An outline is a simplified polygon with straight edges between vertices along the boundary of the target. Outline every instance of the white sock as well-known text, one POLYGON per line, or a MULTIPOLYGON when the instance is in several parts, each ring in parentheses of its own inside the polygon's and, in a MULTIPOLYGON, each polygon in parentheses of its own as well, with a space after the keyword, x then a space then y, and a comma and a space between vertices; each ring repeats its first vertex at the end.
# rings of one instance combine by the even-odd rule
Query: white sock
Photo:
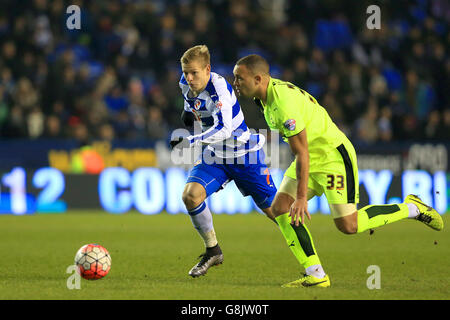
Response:
POLYGON ((217 245, 217 241, 213 225, 211 212, 205 202, 204 202, 192 210, 188 210, 191 220, 195 228, 199 234, 202 238, 207 248, 213 247, 217 245))
POLYGON ((418 207, 414 204, 412 203, 408 203, 406 204, 408 207, 409 211, 408 218, 414 219, 415 218, 420 214, 418 207))
POLYGON ((320 265, 313 265, 307 268, 306 269, 306 274, 308 275, 312 275, 317 278, 321 279, 321 278, 325 277, 326 273, 324 271, 322 266, 320 265))

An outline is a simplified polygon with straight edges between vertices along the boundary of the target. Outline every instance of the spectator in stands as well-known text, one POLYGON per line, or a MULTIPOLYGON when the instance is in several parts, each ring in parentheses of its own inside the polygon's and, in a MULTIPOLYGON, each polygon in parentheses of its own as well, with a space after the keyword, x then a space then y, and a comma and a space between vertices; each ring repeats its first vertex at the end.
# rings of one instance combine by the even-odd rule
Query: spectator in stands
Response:
POLYGON ((52 114, 46 118, 45 126, 42 138, 53 139, 59 139, 64 138, 63 130, 62 130, 60 118, 56 115, 52 114))
POLYGON ((99 131, 99 135, 98 135, 100 140, 112 142, 114 140, 115 136, 115 132, 113 127, 109 123, 105 123, 101 125, 99 131))
POLYGON ((384 107, 380 110, 380 117, 378 121, 378 125, 379 139, 383 142, 389 142, 391 141, 393 136, 392 123, 392 110, 391 110, 388 106, 384 107))
POLYGON ((9 107, 6 100, 6 95, 5 91, 4 86, 0 84, 0 128, 2 127, 5 122, 6 122, 8 117, 9 107))
MULTIPOLYGON (((61 128, 71 127, 76 118, 85 125, 86 129, 68 130, 67 137, 72 138, 84 130, 94 139, 102 137, 122 139, 154 139, 181 125, 178 115, 183 105, 177 93, 179 76, 178 59, 181 52, 196 44, 207 43, 216 60, 213 65, 227 70, 244 52, 257 51, 265 55, 280 75, 313 94, 334 117, 341 128, 363 144, 404 139, 440 139, 448 137, 448 130, 450 62, 448 47, 450 36, 446 1, 436 0, 420 3, 383 3, 383 22, 381 30, 369 30, 356 13, 366 2, 357 2, 340 10, 339 17, 326 8, 331 2, 323 0, 299 4, 292 0, 287 0, 285 7, 277 11, 258 1, 205 1, 199 2, 179 1, 88 1, 78 0, 32 1, 27 5, 11 0, 2 0, 0 6, 0 133, 3 138, 27 137, 31 138, 61 136, 56 129, 49 131, 49 126, 57 127, 56 117, 61 128), (67 30, 62 18, 69 3, 82 7, 82 30, 67 30), (385 69, 396 70, 396 87, 392 85, 385 69), (161 131, 147 130, 152 120, 161 131), (329 27, 321 34, 319 22, 329 27), (438 112, 443 121, 436 122, 438 112), (374 104, 383 108, 376 112, 374 104)), ((264 119, 255 117, 251 126, 265 128, 264 119)))
POLYGON ((26 120, 27 122, 27 128, 28 136, 33 139, 41 137, 44 131, 45 123, 44 125, 45 120, 44 116, 39 106, 34 106, 30 111, 28 115, 26 120))
POLYGON ((356 121, 356 137, 353 139, 358 143, 364 145, 368 145, 376 142, 379 136, 378 131, 377 119, 378 113, 378 107, 374 98, 371 98, 366 112, 356 121))
POLYGON ((428 117, 427 122, 424 129, 425 138, 431 140, 437 140, 440 133, 439 130, 442 125, 440 114, 438 110, 433 110, 433 111, 429 113, 428 117))
POLYGON ((442 120, 442 124, 438 129, 437 138, 441 141, 446 141, 446 142, 450 141, 450 108, 448 108, 443 111, 442 120))
POLYGON ((161 111, 159 108, 155 107, 150 107, 148 115, 147 129, 150 137, 156 139, 167 139, 168 135, 169 135, 169 131, 167 126, 163 120, 163 116, 161 111))
POLYGON ((21 108, 25 112, 29 112, 31 108, 35 106, 39 102, 39 97, 38 93, 33 86, 32 82, 27 78, 23 77, 19 79, 19 80, 16 86, 15 85, 15 90, 13 94, 13 100, 17 107, 21 108))

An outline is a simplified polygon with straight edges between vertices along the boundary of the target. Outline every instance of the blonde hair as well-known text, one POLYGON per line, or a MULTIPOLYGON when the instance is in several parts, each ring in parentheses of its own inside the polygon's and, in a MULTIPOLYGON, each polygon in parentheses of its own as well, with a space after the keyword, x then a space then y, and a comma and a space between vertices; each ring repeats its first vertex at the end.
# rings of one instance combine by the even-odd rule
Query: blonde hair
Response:
POLYGON ((186 51, 185 51, 180 60, 181 64, 187 64, 194 60, 200 60, 203 64, 205 66, 209 64, 210 64, 210 55, 208 47, 205 45, 199 45, 192 47, 186 51))

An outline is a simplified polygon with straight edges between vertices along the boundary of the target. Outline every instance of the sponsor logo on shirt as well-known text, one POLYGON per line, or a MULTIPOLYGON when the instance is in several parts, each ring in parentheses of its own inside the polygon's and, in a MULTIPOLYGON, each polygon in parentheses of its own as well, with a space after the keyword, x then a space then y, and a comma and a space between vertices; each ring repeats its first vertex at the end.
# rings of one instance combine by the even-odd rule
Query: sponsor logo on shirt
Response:
POLYGON ((293 119, 288 119, 284 124, 285 128, 291 131, 295 130, 296 125, 296 121, 293 119))

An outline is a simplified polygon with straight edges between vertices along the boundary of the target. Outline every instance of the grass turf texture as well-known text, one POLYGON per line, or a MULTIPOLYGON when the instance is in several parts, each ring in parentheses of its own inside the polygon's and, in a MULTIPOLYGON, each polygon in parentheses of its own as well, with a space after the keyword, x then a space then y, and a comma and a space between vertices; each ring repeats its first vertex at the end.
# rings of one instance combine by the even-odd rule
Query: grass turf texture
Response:
POLYGON ((225 257, 224 264, 210 269, 206 276, 194 279, 188 276, 189 269, 197 262, 196 258, 203 250, 203 244, 187 215, 171 215, 164 213, 152 216, 132 212, 121 215, 114 215, 98 211, 71 211, 62 215, 0 216, 0 299, 162 299, 166 300, 217 299, 235 300, 260 299, 448 299, 450 295, 450 234, 450 214, 443 215, 445 226, 443 231, 437 232, 416 221, 402 221, 376 229, 374 234, 344 235, 337 230, 330 216, 315 214, 308 224, 324 267, 331 279, 332 288, 280 288, 281 284, 300 278, 302 271, 287 246, 276 225, 261 214, 235 215, 214 215, 215 229, 225 257), (69 290, 66 286, 67 277, 66 268, 72 264, 75 253, 83 244, 96 243, 106 246, 112 257, 112 269, 104 279, 93 281, 81 280, 81 290, 69 290), (381 268, 381 289, 369 290, 366 285, 369 275, 366 268, 375 264, 381 268))

